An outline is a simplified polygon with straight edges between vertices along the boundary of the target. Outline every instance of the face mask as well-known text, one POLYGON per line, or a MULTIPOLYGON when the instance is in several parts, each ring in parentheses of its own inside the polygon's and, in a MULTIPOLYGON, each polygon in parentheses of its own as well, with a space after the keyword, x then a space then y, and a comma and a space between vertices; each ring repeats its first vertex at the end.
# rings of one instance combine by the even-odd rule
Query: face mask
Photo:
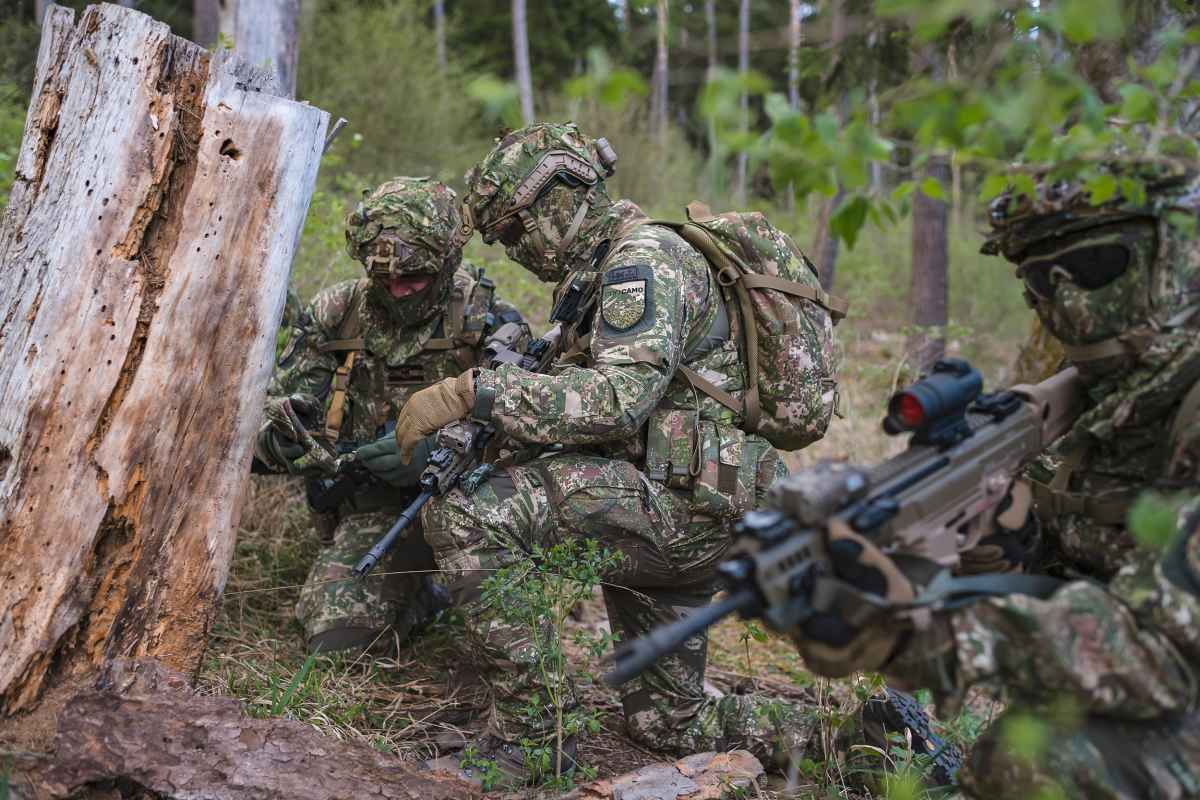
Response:
POLYGON ((1144 322, 1148 315, 1150 269, 1156 254, 1156 233, 1152 222, 1131 221, 1084 231, 1074 237, 1054 243, 1055 247, 1027 255, 1020 263, 1016 274, 1024 281, 1027 299, 1051 333, 1068 345, 1084 345, 1115 337, 1144 322))

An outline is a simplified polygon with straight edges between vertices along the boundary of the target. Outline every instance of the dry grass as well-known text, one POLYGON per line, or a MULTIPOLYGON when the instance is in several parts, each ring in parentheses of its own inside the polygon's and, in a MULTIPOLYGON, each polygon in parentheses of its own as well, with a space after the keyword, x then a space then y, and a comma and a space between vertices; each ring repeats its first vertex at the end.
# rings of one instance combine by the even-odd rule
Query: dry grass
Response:
MULTIPOLYGON (((287 478, 255 477, 243 518, 229 584, 200 677, 204 691, 240 698, 256 716, 282 715, 308 723, 329 736, 360 741, 410 760, 427 759, 441 747, 454 745, 482 725, 483 690, 478 681, 458 667, 461 623, 450 613, 422 635, 416 647, 382 638, 368 655, 307 658, 292 610, 318 544, 308 526, 299 484, 287 478)), ((876 684, 870 675, 834 682, 808 674, 791 645, 774 636, 764 643, 754 641, 742 620, 729 619, 714 627, 710 640, 709 682, 716 691, 735 692, 750 688, 817 709, 823 722, 821 737, 825 746, 832 742, 838 725, 876 684)), ((840 332, 849 355, 843 377, 843 418, 835 421, 824 441, 789 459, 793 468, 826 457, 871 462, 899 450, 904 443, 884 437, 878 425, 885 399, 901 377, 897 355, 903 348, 902 334, 877 331, 861 335, 852 327, 840 332)), ((581 745, 582 762, 598 767, 602 776, 613 776, 661 759, 625 737, 617 695, 593 678, 604 666, 577 651, 580 689, 586 702, 602 710, 602 730, 581 745)), ((809 766, 786 797, 857 797, 842 761, 830 759, 809 766)), ((953 726, 969 737, 994 710, 983 701, 953 726)), ((607 625, 599 599, 586 604, 574 626, 607 625)), ((1013 349, 993 341, 995 357, 976 360, 991 378, 1004 374, 1000 354, 1013 349)), ((777 778, 763 786, 763 797, 784 796, 777 778)))

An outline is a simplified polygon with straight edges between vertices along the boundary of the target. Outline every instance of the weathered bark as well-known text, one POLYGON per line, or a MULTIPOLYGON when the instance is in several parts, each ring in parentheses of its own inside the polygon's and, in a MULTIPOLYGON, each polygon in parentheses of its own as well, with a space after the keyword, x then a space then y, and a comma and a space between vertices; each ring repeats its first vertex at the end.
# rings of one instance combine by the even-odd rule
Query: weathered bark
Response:
POLYGON ((299 41, 299 0, 219 0, 219 29, 232 44, 234 51, 240 59, 259 67, 266 67, 274 74, 279 93, 289 98, 295 96, 299 41))
MULTIPOLYGON (((918 372, 924 372, 944 354, 945 346, 944 328, 948 320, 948 206, 944 201, 932 198, 918 190, 914 195, 912 215, 912 263, 909 300, 915 329, 907 344, 910 368, 918 372)), ((948 160, 942 156, 930 157, 926 170, 927 177, 936 178, 944 188, 951 178, 948 160)))
POLYGON ((512 0, 512 26, 515 70, 523 122, 527 125, 534 121, 533 95, 528 43, 525 0, 512 0))
POLYGON ((217 42, 220 25, 219 0, 193 0, 193 41, 205 47, 210 47, 217 42))
POLYGON ((334 800, 342 798, 403 798, 407 800, 454 800, 481 796, 477 788, 447 773, 417 772, 417 765, 359 743, 345 742, 326 737, 304 723, 280 719, 250 719, 236 700, 194 695, 185 675, 165 669, 154 660, 119 660, 110 664, 94 688, 80 692, 63 707, 53 753, 48 756, 17 756, 11 766, 12 791, 23 800, 51 800, 77 796, 114 797, 130 795, 112 792, 116 787, 184 800, 334 800))
POLYGON ((744 750, 735 750, 724 753, 711 752, 692 754, 673 763, 651 764, 612 779, 600 779, 580 787, 566 795, 564 800, 622 800, 626 798, 685 798, 689 800, 716 800, 746 792, 765 773, 761 763, 750 753, 744 750))
POLYGON ((653 127, 661 134, 665 134, 668 124, 668 90, 669 70, 668 47, 669 7, 668 0, 658 0, 656 10, 656 54, 652 86, 652 115, 653 127))
MULTIPOLYGON (((750 0, 741 0, 739 9, 738 64, 739 73, 744 76, 749 70, 749 40, 750 0)), ((748 166, 748 153, 743 150, 738 153, 737 160, 736 183, 736 194, 739 205, 743 205, 747 202, 748 166)), ((739 105, 741 112, 741 123, 743 131, 748 130, 749 126, 749 100, 748 95, 744 90, 739 98, 739 105)))
POLYGON ((445 72, 447 65, 446 36, 445 29, 445 4, 444 0, 435 0, 433 9, 434 13, 435 41, 437 62, 441 71, 445 72))
POLYGON ((73 11, 53 6, 46 17, 33 94, 9 203, 0 230, 0 261, 7 277, 0 285, 0 682, 0 718, 34 710, 49 689, 75 687, 103 661, 122 655, 149 655, 185 672, 196 670, 227 573, 251 449, 273 360, 274 334, 283 308, 288 274, 315 181, 327 114, 259 91, 268 76, 172 35, 165 23, 114 5, 89 6, 75 25, 73 11))

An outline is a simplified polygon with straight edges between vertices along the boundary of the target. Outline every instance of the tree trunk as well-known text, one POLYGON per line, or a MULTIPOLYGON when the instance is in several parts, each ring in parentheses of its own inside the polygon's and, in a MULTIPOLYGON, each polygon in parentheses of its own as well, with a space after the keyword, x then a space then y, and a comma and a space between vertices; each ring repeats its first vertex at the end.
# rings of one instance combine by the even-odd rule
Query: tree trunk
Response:
POLYGON ((0 260, 10 277, 0 285, 0 582, 0 718, 35 710, 49 691, 74 688, 108 658, 149 655, 187 673, 197 669, 227 572, 255 434, 273 361, 274 335, 284 304, 288 274, 313 189, 328 117, 323 111, 260 92, 270 76, 172 35, 167 26, 143 14, 108 4, 89 6, 76 25, 73 12, 57 6, 48 11, 11 198, 0 229, 0 260))
MULTIPOLYGON (((716 133, 715 120, 710 117, 707 121, 707 127, 709 155, 709 178, 711 198, 714 202, 723 192, 723 159, 716 133)), ((704 9, 706 28, 706 46, 707 58, 706 83, 714 79, 718 66, 717 34, 715 0, 705 0, 704 9)))
MULTIPOLYGON (((744 76, 749 70, 749 46, 750 0, 741 0, 739 9, 738 66, 739 73, 744 76)), ((748 166, 748 153, 743 149, 737 155, 736 194, 739 205, 743 205, 747 202, 748 166)), ((743 131, 749 130, 749 100, 748 95, 744 90, 739 99, 739 105, 741 112, 741 123, 743 131)))
MULTIPOLYGON (((948 205, 943 201, 929 197, 919 190, 914 194, 912 214, 912 263, 910 289, 910 305, 912 309, 912 321, 916 329, 908 341, 909 364, 916 372, 924 372, 944 354, 945 344, 944 330, 948 316, 948 205)), ((950 166, 945 156, 934 156, 929 160, 925 175, 935 178, 944 188, 950 180, 950 166)))
POLYGON ((299 0, 219 0, 219 29, 232 44, 234 50, 240 59, 256 66, 267 67, 274 73, 280 94, 290 98, 295 96, 299 38, 299 0))
POLYGON ((444 0, 435 0, 434 5, 435 40, 437 62, 440 69, 444 74, 447 66, 446 37, 445 28, 445 4, 444 0))
POLYGON ((112 661, 93 688, 83 690, 63 707, 53 753, 48 756, 17 755, 10 780, 17 797, 36 800, 85 796, 103 798, 153 795, 192 800, 337 800, 345 798, 448 800, 480 797, 480 789, 446 773, 424 771, 394 755, 385 755, 366 745, 325 737, 306 724, 288 719, 249 719, 239 702, 226 698, 199 696, 191 692, 185 675, 165 669, 153 659, 112 661), (115 787, 138 792, 124 794, 115 787))
POLYGON ((522 118, 525 126, 534 122, 534 106, 527 31, 526 8, 526 0, 512 0, 513 45, 515 64, 515 70, 518 87, 522 118))
POLYGON ((207 48, 216 44, 220 27, 220 19, 219 0, 193 0, 193 41, 207 48))
POLYGON ((44 18, 47 7, 51 4, 52 0, 34 0, 34 13, 35 19, 40 26, 44 18))
POLYGON ((813 257, 818 268, 821 285, 827 291, 832 291, 836 274, 836 264, 839 252, 839 241, 829 226, 830 219, 844 198, 844 190, 839 187, 834 196, 828 198, 822 203, 816 226, 816 232, 812 248, 813 257))
POLYGON ((653 128, 664 136, 668 125, 668 36, 669 14, 668 0, 657 0, 656 25, 656 57, 652 84, 653 128))
POLYGON ((801 0, 790 0, 789 29, 788 74, 788 96, 790 109, 798 110, 800 105, 799 87, 800 83, 799 55, 802 44, 802 5, 801 0))

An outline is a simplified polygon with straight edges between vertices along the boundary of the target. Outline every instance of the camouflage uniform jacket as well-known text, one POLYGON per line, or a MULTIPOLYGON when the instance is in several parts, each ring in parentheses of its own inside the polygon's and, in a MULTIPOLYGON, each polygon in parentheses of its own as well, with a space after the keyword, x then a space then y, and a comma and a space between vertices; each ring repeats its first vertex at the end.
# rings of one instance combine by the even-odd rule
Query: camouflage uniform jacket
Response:
POLYGON ((301 393, 314 395, 329 412, 348 354, 354 352, 353 366, 345 377, 344 414, 338 438, 341 443, 367 443, 378 437, 413 393, 443 378, 456 376, 479 362, 487 322, 521 321, 520 313, 511 305, 495 298, 491 280, 480 279, 478 271, 465 265, 456 271, 443 309, 412 325, 400 327, 377 318, 365 297, 370 282, 366 278, 339 283, 321 292, 299 319, 269 386, 269 397, 301 393))
POLYGON ((736 334, 736 316, 728 313, 708 262, 671 229, 643 224, 647 219, 634 204, 620 200, 612 210, 615 235, 611 248, 597 254, 590 270, 572 273, 557 287, 558 298, 573 284, 584 286, 586 300, 576 321, 564 336, 561 355, 551 374, 532 374, 508 365, 477 372, 475 417, 493 421, 501 432, 520 442, 564 445, 569 449, 634 463, 651 479, 675 489, 692 491, 694 512, 724 519, 753 507, 783 466, 777 452, 761 437, 741 432, 739 416, 678 378, 677 367, 683 363, 737 399, 743 394, 747 377, 736 334))

